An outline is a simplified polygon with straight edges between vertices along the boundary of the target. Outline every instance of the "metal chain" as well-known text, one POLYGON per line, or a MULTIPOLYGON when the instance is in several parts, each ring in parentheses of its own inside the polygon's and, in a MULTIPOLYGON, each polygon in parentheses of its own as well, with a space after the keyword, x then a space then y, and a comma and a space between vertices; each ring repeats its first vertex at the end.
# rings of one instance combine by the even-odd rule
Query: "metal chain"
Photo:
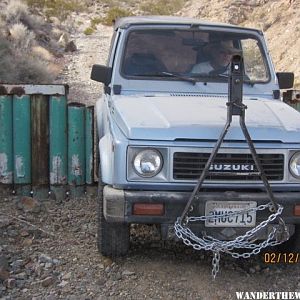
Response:
POLYGON ((229 254, 235 258, 248 258, 253 255, 260 253, 261 250, 269 246, 274 246, 280 244, 289 238, 289 232, 284 222, 281 218, 279 227, 274 227, 270 232, 266 240, 260 243, 255 243, 252 241, 256 240, 256 234, 282 214, 283 206, 279 205, 277 211, 273 212, 268 218, 260 223, 255 227, 248 231, 243 235, 237 237, 233 240, 229 241, 221 241, 210 236, 206 235, 202 237, 197 237, 186 225, 191 222, 204 221, 212 218, 215 219, 219 219, 225 217, 252 211, 260 211, 269 208, 271 212, 273 208, 272 202, 264 205, 261 205, 255 208, 251 208, 231 213, 227 213, 215 216, 187 217, 183 226, 181 223, 181 219, 179 217, 175 222, 174 227, 175 233, 178 238, 183 240, 184 244, 191 246, 196 250, 204 250, 213 252, 212 267, 212 275, 214 279, 219 271, 220 251, 229 254), (234 252, 234 249, 250 249, 251 251, 240 253, 234 252))
POLYGON ((212 270, 212 274, 214 281, 216 277, 216 276, 219 271, 220 253, 219 251, 214 251, 213 253, 212 266, 213 266, 212 270))

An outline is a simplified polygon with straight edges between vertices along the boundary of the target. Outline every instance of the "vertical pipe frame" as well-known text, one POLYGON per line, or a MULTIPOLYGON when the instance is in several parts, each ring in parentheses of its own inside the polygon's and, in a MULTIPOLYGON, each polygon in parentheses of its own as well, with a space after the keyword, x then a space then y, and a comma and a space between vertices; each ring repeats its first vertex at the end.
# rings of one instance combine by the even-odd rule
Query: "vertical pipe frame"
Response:
POLYGON ((74 194, 74 196, 79 196, 84 193, 85 177, 85 112, 85 105, 78 103, 70 103, 68 106, 68 183, 70 187, 71 194, 74 194))
POLYGON ((6 95, 0 95, 0 184, 13 184, 13 121, 12 123, 13 115, 13 107, 12 96, 6 95))
POLYGON ((94 106, 90 106, 86 108, 85 129, 85 144, 86 174, 86 183, 90 185, 94 184, 94 106))
POLYGON ((13 97, 13 138, 14 176, 13 175, 15 185, 25 185, 24 189, 22 189, 27 195, 30 190, 31 178, 31 115, 30 100, 30 96, 26 95, 19 96, 15 95, 13 97))

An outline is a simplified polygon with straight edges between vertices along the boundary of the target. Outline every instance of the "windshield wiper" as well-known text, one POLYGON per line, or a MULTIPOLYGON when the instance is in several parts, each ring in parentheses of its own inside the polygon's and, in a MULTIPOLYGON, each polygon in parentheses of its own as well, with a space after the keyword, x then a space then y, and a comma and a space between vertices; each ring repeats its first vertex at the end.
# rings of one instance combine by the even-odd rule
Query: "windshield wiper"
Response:
POLYGON ((194 78, 186 76, 179 75, 174 73, 166 72, 161 72, 161 74, 166 75, 170 77, 172 77, 180 79, 184 81, 190 82, 194 85, 196 84, 197 80, 194 78))
MULTIPOLYGON (((227 74, 215 74, 211 75, 208 75, 209 78, 227 78, 230 76, 227 74)), ((250 80, 248 76, 244 76, 244 78, 243 83, 244 83, 251 86, 252 88, 255 84, 255 82, 250 80)))
POLYGON ((148 73, 138 74, 134 74, 134 76, 138 76, 153 77, 168 77, 177 78, 183 81, 186 81, 192 83, 194 85, 196 84, 197 80, 191 77, 184 76, 173 73, 167 72, 161 71, 163 72, 148 73))

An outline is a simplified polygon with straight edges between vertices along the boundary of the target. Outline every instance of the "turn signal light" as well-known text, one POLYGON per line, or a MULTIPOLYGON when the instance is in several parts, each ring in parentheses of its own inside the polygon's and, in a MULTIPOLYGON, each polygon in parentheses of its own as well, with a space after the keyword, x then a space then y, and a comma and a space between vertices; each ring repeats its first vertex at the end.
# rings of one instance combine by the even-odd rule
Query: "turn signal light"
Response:
POLYGON ((295 205, 294 208, 294 215, 296 216, 300 216, 300 205, 295 205))
POLYGON ((135 203, 133 206, 133 215, 145 215, 160 216, 164 215, 164 205, 162 204, 158 204, 140 203, 135 203))

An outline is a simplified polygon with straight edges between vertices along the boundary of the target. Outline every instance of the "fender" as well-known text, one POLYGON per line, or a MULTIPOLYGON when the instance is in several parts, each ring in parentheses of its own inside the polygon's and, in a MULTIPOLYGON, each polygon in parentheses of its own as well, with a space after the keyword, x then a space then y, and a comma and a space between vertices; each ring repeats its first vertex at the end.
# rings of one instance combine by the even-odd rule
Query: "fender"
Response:
POLYGON ((112 149, 113 143, 112 137, 109 133, 100 139, 99 144, 100 161, 101 171, 101 175, 103 183, 108 184, 112 184, 113 172, 114 168, 113 167, 114 158, 112 149))

